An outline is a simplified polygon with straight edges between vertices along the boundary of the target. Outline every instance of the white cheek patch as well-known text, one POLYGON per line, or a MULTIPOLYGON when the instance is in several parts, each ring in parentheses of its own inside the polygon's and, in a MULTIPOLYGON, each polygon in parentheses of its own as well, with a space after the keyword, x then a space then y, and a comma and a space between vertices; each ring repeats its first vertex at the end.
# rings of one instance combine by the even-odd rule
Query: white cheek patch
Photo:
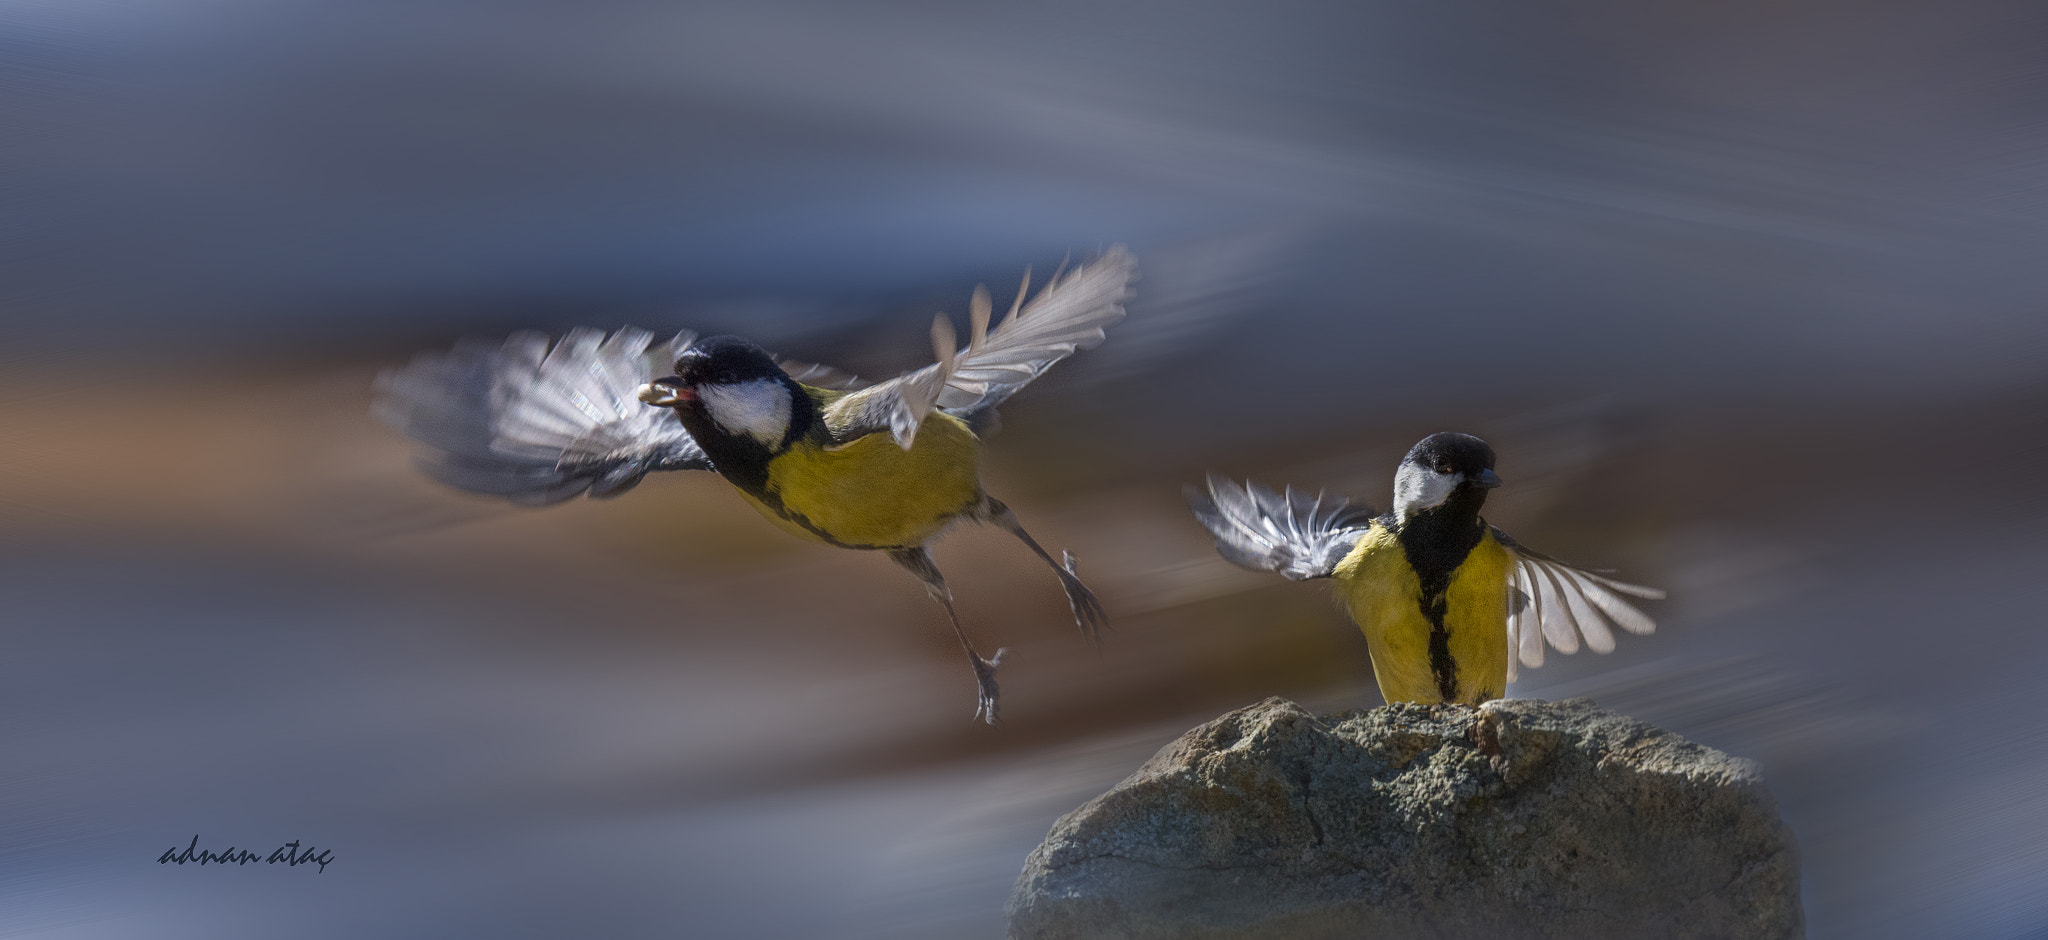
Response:
POLYGON ((772 379, 760 379, 735 384, 698 386, 697 391, 706 411, 716 424, 729 434, 749 436, 770 449, 780 445, 791 421, 792 401, 786 385, 772 379))
POLYGON ((1397 517, 1404 521, 1415 513, 1442 505, 1461 480, 1459 475, 1438 473, 1410 463, 1403 463, 1397 473, 1395 492, 1395 510, 1397 517))

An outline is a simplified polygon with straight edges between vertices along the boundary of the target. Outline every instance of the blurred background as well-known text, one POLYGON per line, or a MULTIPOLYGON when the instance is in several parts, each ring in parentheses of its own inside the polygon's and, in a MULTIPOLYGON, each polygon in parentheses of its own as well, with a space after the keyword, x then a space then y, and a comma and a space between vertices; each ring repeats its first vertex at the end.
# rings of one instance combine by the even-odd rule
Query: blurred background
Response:
POLYGON ((2048 937, 2048 736, 2040 717, 2048 450, 2048 10, 2035 3, 1833 0, 1025 4, 0 0, 0 936, 997 937, 1011 880, 1052 823, 1197 722, 1277 693, 1326 711, 1378 704, 1363 643, 1321 586, 1257 576, 1218 561, 1178 492, 1209 468, 1386 503, 1400 453, 1432 430, 1477 432, 1501 455, 1489 518, 1539 550, 1671 590, 1656 633, 1524 671, 1515 696, 1595 700, 1761 763, 1801 843, 1812 937, 2048 937), (585 325, 742 332, 780 353, 881 377, 927 363, 930 314, 964 315, 968 292, 1125 242, 1145 271, 1127 321, 1007 404, 986 480, 1048 546, 1072 548, 1117 626, 1099 651, 1076 634, 1054 579, 1000 531, 958 530, 936 551, 978 643, 1005 646, 1003 726, 971 725, 972 683, 936 606, 887 559, 790 540, 707 473, 654 478, 624 499, 525 511, 441 491, 412 471, 404 442, 367 416, 375 375, 463 336, 585 325), (327 869, 156 865, 196 834, 203 850, 304 843, 336 853, 327 869))

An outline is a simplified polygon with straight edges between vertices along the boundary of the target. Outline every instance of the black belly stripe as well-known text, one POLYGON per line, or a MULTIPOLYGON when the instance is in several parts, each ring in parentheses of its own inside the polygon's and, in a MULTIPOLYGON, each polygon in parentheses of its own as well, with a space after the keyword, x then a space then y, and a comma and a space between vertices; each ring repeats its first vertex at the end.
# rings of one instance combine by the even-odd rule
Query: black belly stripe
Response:
POLYGON ((1423 615, 1432 625, 1429 641, 1431 668, 1440 696, 1445 701, 1457 700, 1459 683, 1456 662, 1449 649, 1449 631, 1444 621, 1447 610, 1447 597, 1440 593, 1433 596, 1426 596, 1421 599, 1420 605, 1423 615))
POLYGON ((1485 529, 1477 516, 1485 495, 1483 490, 1470 490, 1460 487, 1441 506, 1419 513, 1398 528, 1397 536, 1409 565, 1416 573, 1420 586, 1417 607, 1431 627, 1429 639, 1430 668, 1442 701, 1457 701, 1460 683, 1457 663, 1450 650, 1450 633, 1446 620, 1448 609, 1448 589, 1457 570, 1480 541, 1485 529))

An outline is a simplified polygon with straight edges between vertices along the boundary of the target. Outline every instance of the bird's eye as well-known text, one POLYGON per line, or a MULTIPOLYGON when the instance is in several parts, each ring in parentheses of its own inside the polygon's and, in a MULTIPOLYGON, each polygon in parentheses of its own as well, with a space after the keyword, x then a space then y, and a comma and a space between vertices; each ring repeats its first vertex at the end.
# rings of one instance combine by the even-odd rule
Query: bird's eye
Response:
POLYGON ((1448 465, 1440 465, 1434 468, 1435 472, 1441 474, 1448 474, 1453 472, 1453 468, 1448 465))

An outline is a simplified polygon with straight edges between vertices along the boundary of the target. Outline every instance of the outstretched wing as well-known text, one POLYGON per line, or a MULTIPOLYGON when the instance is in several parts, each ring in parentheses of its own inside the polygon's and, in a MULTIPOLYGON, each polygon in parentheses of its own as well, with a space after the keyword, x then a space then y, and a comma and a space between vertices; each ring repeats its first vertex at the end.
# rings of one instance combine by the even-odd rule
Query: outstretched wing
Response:
POLYGON ((1375 513, 1363 505, 1353 506, 1343 499, 1326 502, 1321 492, 1313 496, 1288 487, 1282 495, 1248 481, 1241 487, 1226 477, 1209 474, 1207 493, 1191 485, 1184 492, 1195 517, 1215 536, 1217 550, 1226 560, 1253 570, 1276 571, 1293 581, 1328 577, 1367 530, 1375 513))
POLYGON ((708 459, 670 410, 646 406, 634 397, 637 386, 662 374, 695 335, 685 332, 659 344, 649 332, 626 326, 607 337, 601 330, 577 327, 550 348, 547 335, 521 332, 495 346, 483 340, 464 340, 444 354, 425 354, 379 377, 373 415, 416 442, 416 459, 426 472, 447 485, 528 505, 551 504, 586 492, 595 499, 619 495, 654 470, 711 469, 708 459))
POLYGON ((1136 270, 1134 258, 1119 245, 1096 261, 1050 280, 1028 304, 1023 302, 1029 285, 1028 274, 1009 315, 992 332, 989 327, 992 312, 987 291, 977 288, 971 303, 971 334, 966 349, 957 349, 952 322, 942 315, 935 320, 932 333, 937 363, 846 396, 827 408, 827 422, 841 438, 886 429, 908 450, 923 419, 935 407, 965 417, 992 409, 1054 364, 1079 349, 1093 348, 1105 339, 1105 328, 1120 320, 1136 270))
POLYGON ((1607 620, 1634 634, 1654 633, 1655 622, 1622 598, 1622 594, 1648 599, 1663 599, 1665 591, 1629 584, 1565 563, 1522 546, 1497 527, 1489 527, 1495 539, 1509 551, 1515 562, 1510 578, 1510 610, 1507 633, 1510 681, 1517 675, 1517 663, 1534 668, 1544 663, 1544 642, 1566 654, 1577 652, 1582 637, 1586 647, 1603 654, 1614 649, 1614 637, 1607 620))

